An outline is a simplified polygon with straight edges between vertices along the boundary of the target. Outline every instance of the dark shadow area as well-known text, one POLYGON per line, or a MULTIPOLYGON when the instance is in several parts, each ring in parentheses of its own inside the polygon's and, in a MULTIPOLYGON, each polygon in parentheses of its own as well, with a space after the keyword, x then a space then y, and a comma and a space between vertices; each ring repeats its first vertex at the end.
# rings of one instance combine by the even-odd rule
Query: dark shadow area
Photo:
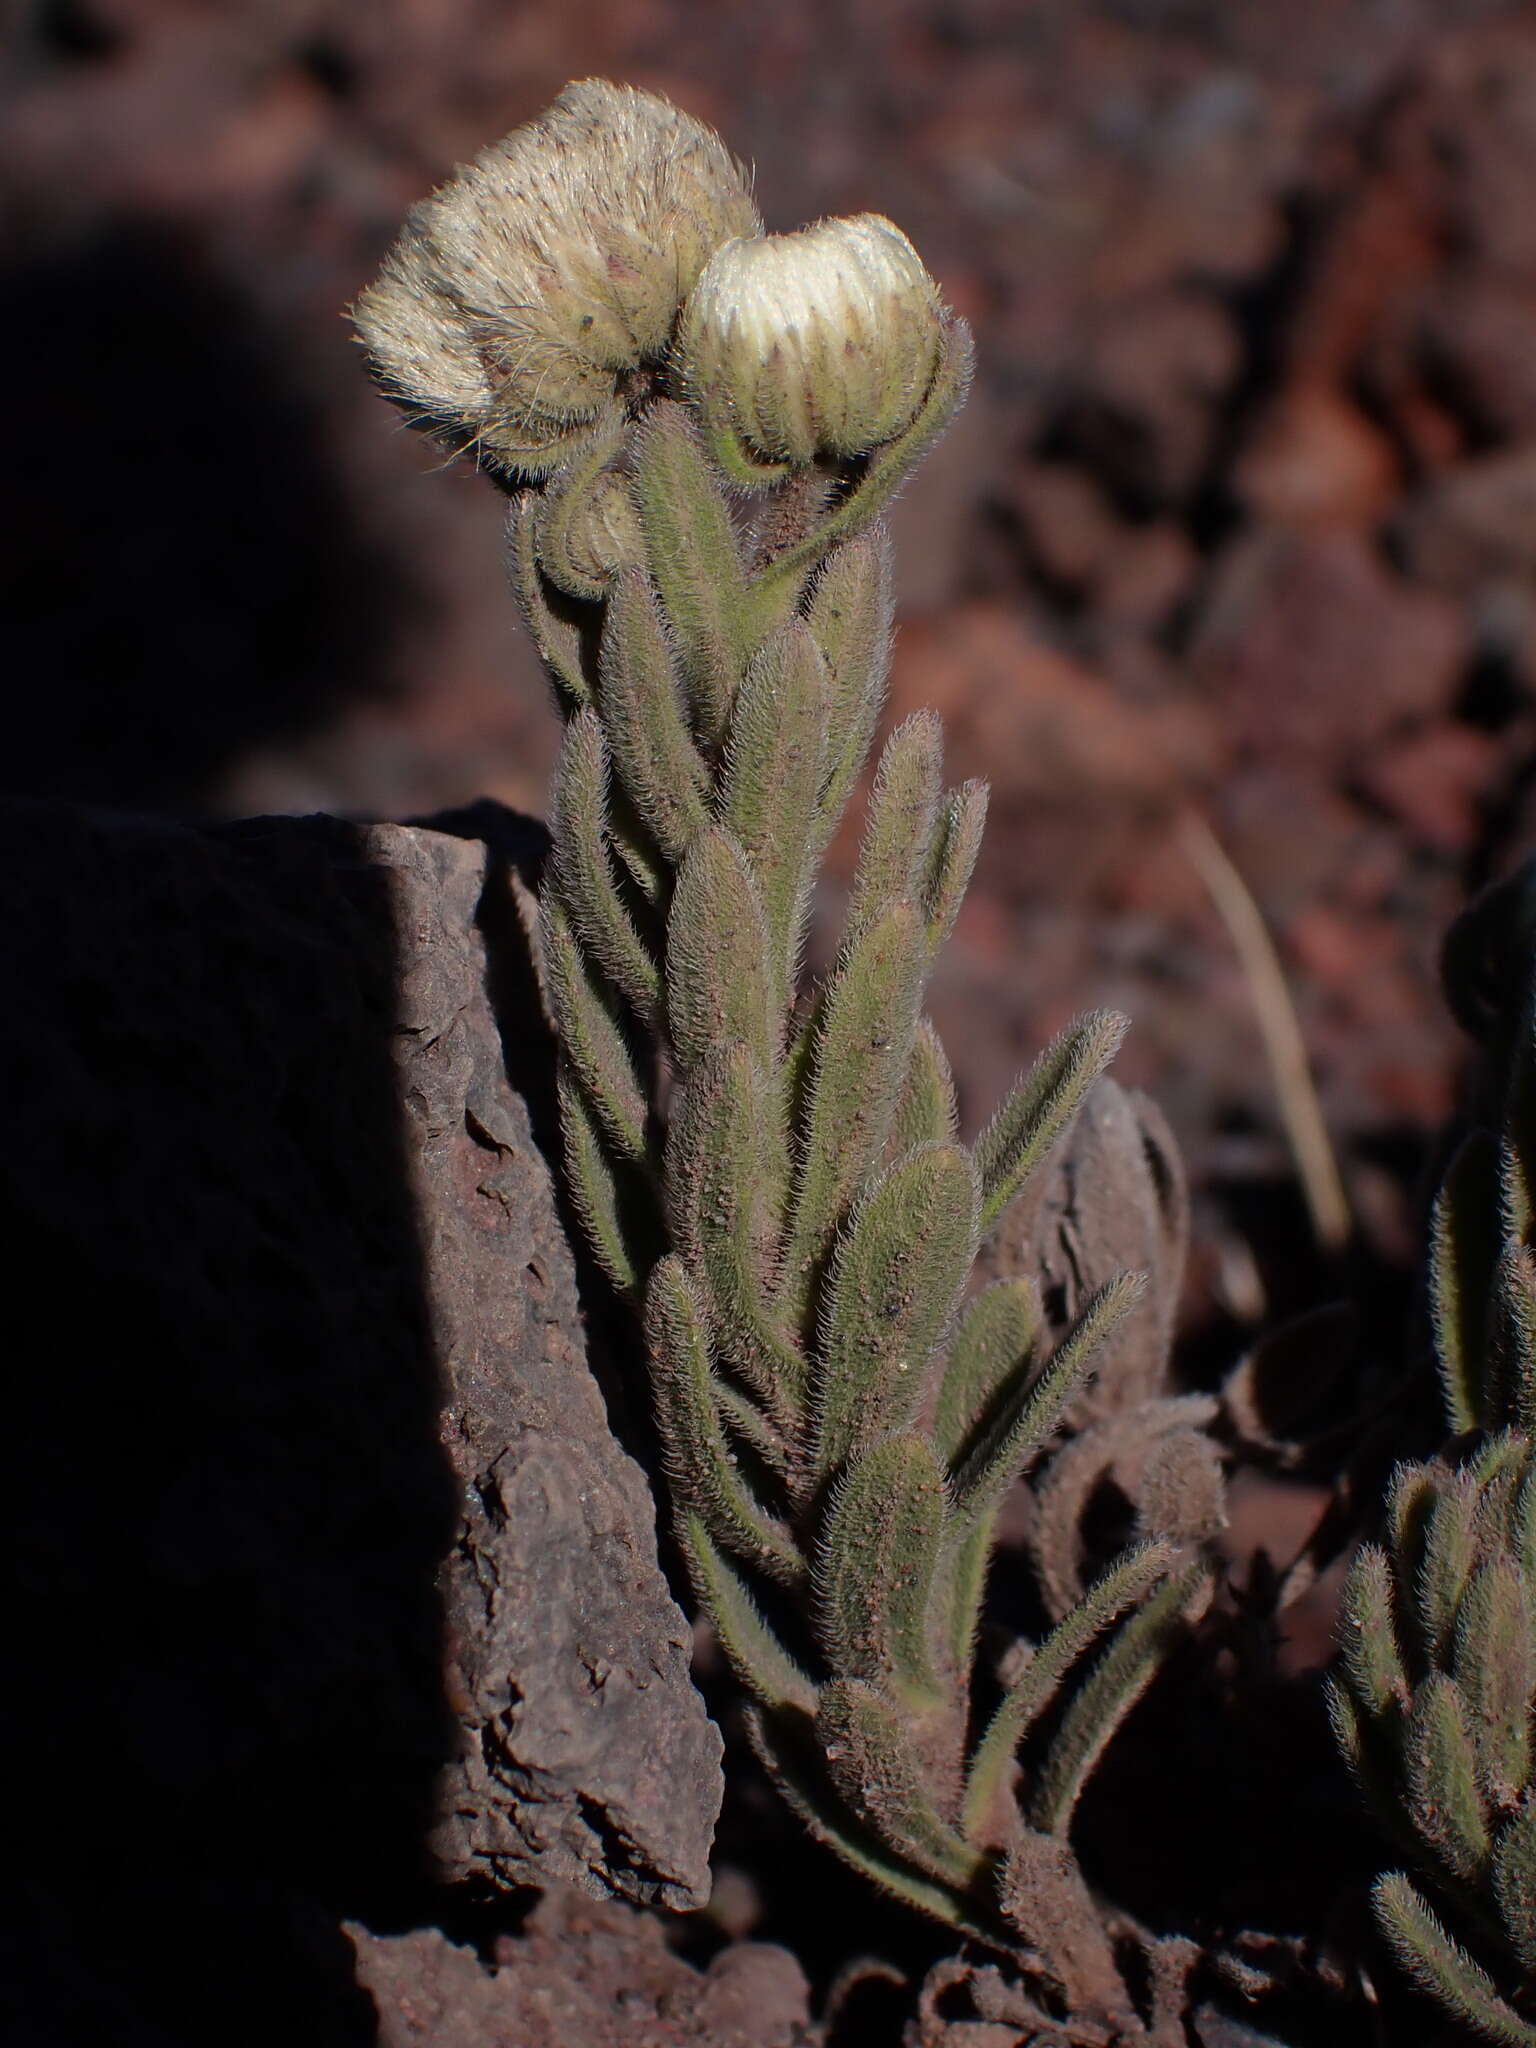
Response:
POLYGON ((16 1568, 0 1738, 12 1766, 10 1856, 23 1892, 0 1955, 0 2033, 9 2042, 149 2048, 373 2040, 372 2002, 355 1987, 340 1915, 386 1924, 422 1898, 435 1781, 454 1737, 443 1689, 437 1564, 454 1538, 456 1498, 438 1438, 439 1395, 391 1059, 397 979, 387 877, 365 860, 355 828, 325 819, 259 821, 209 832, 27 804, 0 809, 0 882, 13 994, 0 1019, 8 1114, 0 1182, 10 1375, 7 1553, 16 1568))
POLYGON ((0 663, 10 678, 2 786, 8 793, 138 808, 195 810, 250 749, 294 739, 328 722, 347 701, 379 693, 412 596, 399 565, 366 539, 326 454, 326 425, 276 348, 264 346, 254 310, 210 272, 192 240, 162 226, 123 221, 29 259, 12 254, 0 278, 0 377, 7 392, 7 457, 0 489, 0 663))

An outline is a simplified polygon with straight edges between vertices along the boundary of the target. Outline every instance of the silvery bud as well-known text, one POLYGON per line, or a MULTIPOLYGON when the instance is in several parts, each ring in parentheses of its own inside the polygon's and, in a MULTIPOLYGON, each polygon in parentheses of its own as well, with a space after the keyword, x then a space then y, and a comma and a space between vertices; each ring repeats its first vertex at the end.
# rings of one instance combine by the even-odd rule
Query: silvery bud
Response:
POLYGON ((681 303, 715 247, 761 227, 742 170, 713 132, 654 95, 595 79, 568 85, 543 114, 484 151, 413 210, 377 281, 360 296, 352 314, 383 390, 413 419, 457 447, 472 448, 487 466, 532 477, 546 474, 568 456, 591 422, 612 410, 628 376, 666 352, 681 303))
POLYGON ((935 284, 906 236, 885 217, 867 214, 822 222, 791 234, 732 240, 712 253, 689 296, 680 324, 673 376, 710 426, 733 432, 757 458, 806 465, 819 454, 852 457, 894 440, 916 417, 933 382, 946 316, 935 284))

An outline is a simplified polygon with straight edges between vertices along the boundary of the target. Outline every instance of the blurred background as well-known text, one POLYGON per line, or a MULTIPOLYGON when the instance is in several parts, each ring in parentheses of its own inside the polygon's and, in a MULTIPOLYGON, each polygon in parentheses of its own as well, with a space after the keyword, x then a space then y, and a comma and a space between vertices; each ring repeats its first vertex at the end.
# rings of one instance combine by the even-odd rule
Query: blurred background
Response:
MULTIPOLYGON (((0 371, 7 455, 0 487, 0 650, 9 692, 2 779, 27 796, 206 817, 322 809, 398 820, 485 796, 540 811, 558 728, 502 581, 500 506, 486 482, 441 461, 370 390, 344 316, 414 198, 577 76, 597 73, 667 93, 752 162, 770 227, 868 207, 897 219, 978 333, 981 375, 963 420, 898 507, 900 623, 891 715, 932 703, 947 721, 953 775, 987 774, 995 804, 979 874, 934 994, 974 1124, 1033 1050, 1078 1007, 1114 1002, 1136 1020, 1117 1072, 1157 1093, 1191 1162, 1198 1196, 1195 1292, 1209 1314, 1243 1323, 1326 1292, 1261 1049, 1254 986, 1192 855, 1190 816, 1208 824, 1270 924, 1314 1066, 1365 1257, 1402 1271, 1416 1246, 1427 1148, 1454 1099, 1460 1047, 1435 985, 1438 940, 1464 895, 1533 844, 1536 658, 1536 7, 1439 0, 802 0, 751 8, 670 0, 10 0, 0 112, 0 371)), ((831 917, 852 856, 845 836, 823 910, 831 917)))

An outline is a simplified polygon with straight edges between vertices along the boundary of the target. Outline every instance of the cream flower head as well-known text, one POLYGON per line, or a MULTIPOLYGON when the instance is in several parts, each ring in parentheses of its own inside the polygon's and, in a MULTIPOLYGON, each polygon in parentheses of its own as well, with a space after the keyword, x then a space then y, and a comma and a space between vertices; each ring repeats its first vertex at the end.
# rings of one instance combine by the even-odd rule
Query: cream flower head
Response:
POLYGON ((724 240, 761 231, 744 172, 713 132, 655 95, 596 79, 569 84, 543 114, 482 152, 412 211, 376 282, 361 294, 352 313, 378 383, 413 420, 495 469, 537 478, 559 465, 588 426, 614 405, 627 375, 666 352, 679 310, 709 256, 724 240))
POLYGON ((866 214, 822 222, 794 233, 733 240, 716 249, 704 266, 683 311, 674 359, 674 378, 688 399, 713 425, 732 428, 757 456, 804 466, 819 454, 852 457, 893 439, 915 419, 933 380, 942 340, 944 309, 936 286, 907 237, 884 216, 866 214))

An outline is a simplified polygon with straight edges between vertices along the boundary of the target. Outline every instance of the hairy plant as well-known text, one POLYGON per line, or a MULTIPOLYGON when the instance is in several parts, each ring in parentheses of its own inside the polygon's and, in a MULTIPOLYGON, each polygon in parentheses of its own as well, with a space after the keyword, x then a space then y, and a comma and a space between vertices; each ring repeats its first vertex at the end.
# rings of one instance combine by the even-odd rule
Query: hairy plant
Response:
POLYGON ((1374 1906, 1383 1933, 1413 1980, 1473 2032, 1493 2042, 1536 2045, 1536 1755, 1536 1249, 1533 1245, 1536 1095, 1530 906, 1533 874, 1530 869, 1464 918, 1447 947, 1447 984, 1455 1007, 1485 1035, 1490 1126, 1473 1130, 1453 1160, 1434 1210, 1429 1287, 1437 1358, 1453 1440, 1436 1460, 1399 1467, 1390 1491, 1384 1540, 1359 1552, 1344 1589, 1342 1663, 1330 1697, 1337 1734, 1380 1821, 1468 1945, 1463 1945, 1406 1870, 1379 1879, 1374 1906))
POLYGON ((542 914, 543 965, 559 1038, 566 1175, 575 1205, 606 1274, 643 1320, 677 1532, 696 1590, 752 1703, 752 1735, 767 1770, 815 1835, 887 1890, 948 1922, 1033 1953, 1061 1998, 1108 2007, 1126 1994, 1066 1838, 1083 1783, 1203 1590, 1204 1567, 1153 1536, 1128 1550, 1013 1657, 1006 1686, 975 1670, 978 1625, 1000 1503, 1043 1448, 1139 1292, 1136 1276, 1110 1275, 1053 1343, 1031 1280, 972 1284, 978 1250, 1053 1152, 1121 1038, 1123 1019, 1094 1013, 1062 1033, 969 1147, 960 1142, 951 1069, 922 1004, 928 972, 955 919, 981 839, 985 785, 943 786, 940 723, 920 712, 890 734, 875 771, 842 942, 828 974, 804 988, 800 961, 816 873, 869 753, 883 704, 890 632, 890 549, 879 515, 960 405, 972 344, 900 230, 873 215, 767 236, 716 138, 649 97, 589 80, 422 203, 356 319, 387 393, 507 483, 514 584, 566 716, 542 914), (1019 1800, 1015 1756, 1033 1735, 1039 1760, 1019 1800))

